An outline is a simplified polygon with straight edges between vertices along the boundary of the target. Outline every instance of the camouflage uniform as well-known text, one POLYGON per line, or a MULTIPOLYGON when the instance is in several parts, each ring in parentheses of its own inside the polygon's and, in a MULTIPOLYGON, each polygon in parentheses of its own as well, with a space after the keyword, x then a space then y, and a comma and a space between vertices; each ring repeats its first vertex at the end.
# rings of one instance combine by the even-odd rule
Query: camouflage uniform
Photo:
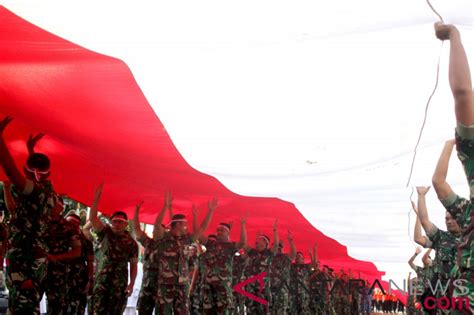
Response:
MULTIPOLYGON (((473 206, 474 194, 474 128, 464 126, 459 123, 456 129, 456 147, 458 156, 463 166, 468 183, 470 187, 470 200, 465 199, 455 194, 448 196, 445 200, 441 200, 448 212, 455 218, 461 229, 461 236, 458 248, 455 267, 452 271, 452 275, 453 279, 461 279, 465 281, 465 286, 468 292, 465 292, 460 288, 456 286, 453 293, 454 298, 468 298, 470 301, 470 312, 474 313, 474 216, 473 206)), ((453 314, 469 314, 469 311, 454 311, 453 314)))
POLYGON ((232 276, 233 258, 238 249, 235 242, 225 242, 213 240, 208 240, 205 245, 207 249, 205 253, 201 255, 200 259, 202 263, 203 270, 202 277, 201 295, 203 299, 203 306, 204 314, 208 314, 210 310, 215 310, 219 314, 229 314, 232 307, 233 298, 232 289, 232 276))
POLYGON ((138 240, 144 248, 143 273, 142 283, 138 300, 137 305, 138 314, 143 315, 149 314, 151 315, 156 305, 156 299, 158 288, 158 249, 159 242, 154 240, 143 233, 143 236, 138 240))
MULTIPOLYGON (((436 288, 439 282, 443 287, 438 287, 436 294, 436 298, 446 297, 451 298, 452 295, 448 287, 450 280, 450 273, 455 264, 456 253, 459 242, 459 237, 451 233, 440 230, 435 225, 433 230, 426 234, 429 238, 425 246, 433 249, 437 252, 433 264, 433 278, 431 279, 432 289, 436 288), (446 287, 446 292, 442 292, 446 287)), ((437 310, 441 314, 449 314, 451 310, 437 310)))
POLYGON ((341 278, 337 278, 334 283, 333 287, 331 291, 331 295, 333 300, 333 305, 335 314, 348 314, 350 313, 348 297, 348 284, 345 280, 341 278))
POLYGON ((201 294, 201 288, 203 269, 203 265, 201 261, 200 257, 196 257, 195 262, 196 267, 197 277, 195 281, 195 285, 194 290, 192 294, 190 294, 190 314, 193 315, 198 315, 202 314, 202 306, 203 300, 201 294))
POLYGON ((67 288, 67 299, 69 306, 68 314, 73 315, 78 314, 84 314, 85 308, 87 304, 87 296, 88 292, 86 292, 88 281, 89 283, 88 264, 88 259, 93 258, 94 254, 92 242, 85 237, 81 230, 79 234, 79 239, 81 243, 81 256, 75 259, 69 263, 70 267, 69 270, 67 288))
POLYGON ((414 269, 417 275, 417 284, 415 293, 417 301, 421 303, 424 314, 430 314, 431 310, 424 310, 424 302, 425 298, 431 296, 431 291, 430 286, 431 280, 434 276, 435 267, 431 266, 422 268, 424 267, 415 266, 414 269))
POLYGON ((245 288, 246 291, 254 295, 262 298, 268 302, 267 306, 248 298, 244 299, 247 307, 247 314, 269 314, 269 308, 272 304, 272 298, 270 284, 270 268, 274 255, 270 250, 266 249, 260 252, 254 249, 247 250, 247 255, 249 260, 244 272, 244 274, 247 279, 265 272, 268 274, 264 279, 263 289, 262 290, 258 281, 248 284, 245 288))
POLYGON ((0 222, 0 261, 1 265, 0 267, 0 271, 3 271, 4 261, 4 256, 3 256, 7 249, 8 248, 3 248, 3 243, 7 241, 8 241, 8 233, 4 223, 0 222))
MULTIPOLYGON (((244 271, 248 262, 248 258, 246 254, 242 254, 235 257, 233 261, 232 278, 232 285, 233 287, 239 283, 244 280, 244 271)), ((233 291, 234 302, 233 305, 233 310, 232 315, 245 315, 245 297, 240 294, 240 293, 233 291)))
POLYGON ((331 280, 329 275, 323 271, 317 269, 310 277, 309 281, 310 301, 309 305, 311 314, 322 315, 329 314, 329 287, 328 289, 329 281, 331 280))
POLYGON ((171 314, 180 315, 185 315, 189 314, 189 298, 188 294, 189 286, 189 259, 188 252, 192 240, 189 234, 177 237, 166 231, 160 240, 159 251, 159 265, 158 288, 158 299, 157 304, 160 314, 167 315, 171 314))
POLYGON ((22 194, 13 187, 13 192, 16 197, 16 204, 15 215, 10 218, 9 249, 6 257, 8 261, 6 283, 9 290, 9 311, 14 314, 39 314, 39 305, 43 292, 43 288, 47 270, 47 246, 43 240, 43 236, 48 226, 49 216, 55 204, 56 195, 50 182, 46 181, 39 183, 27 179, 25 191, 22 194), (33 281, 33 287, 29 289, 20 288, 27 279, 33 281))
POLYGON ((308 314, 309 312, 310 295, 309 292, 309 277, 312 272, 311 268, 309 264, 304 264, 292 263, 290 270, 290 284, 291 300, 290 307, 291 313, 298 314, 308 314))
MULTIPOLYGON (((56 315, 65 314, 68 306, 67 299, 67 277, 70 270, 70 266, 68 262, 60 261, 50 261, 48 264, 48 270, 46 278, 46 284, 45 288, 47 299, 47 313, 56 315)), ((67 253, 74 245, 74 243, 79 243, 79 236, 75 229, 67 220, 62 217, 59 217, 50 221, 49 227, 45 240, 49 248, 49 254, 54 255, 67 253)))
POLYGON ((128 262, 138 258, 138 246, 134 239, 130 236, 129 232, 125 231, 121 234, 117 234, 113 232, 110 226, 106 225, 103 230, 97 233, 98 240, 101 244, 101 258, 98 264, 94 283, 93 296, 93 312, 98 315, 107 314, 122 314, 126 305, 125 304, 127 299, 125 290, 128 283, 128 262))
POLYGON ((287 254, 278 253, 274 256, 270 270, 271 286, 272 299, 271 314, 274 315, 283 315, 288 313, 289 307, 289 285, 291 260, 287 254))

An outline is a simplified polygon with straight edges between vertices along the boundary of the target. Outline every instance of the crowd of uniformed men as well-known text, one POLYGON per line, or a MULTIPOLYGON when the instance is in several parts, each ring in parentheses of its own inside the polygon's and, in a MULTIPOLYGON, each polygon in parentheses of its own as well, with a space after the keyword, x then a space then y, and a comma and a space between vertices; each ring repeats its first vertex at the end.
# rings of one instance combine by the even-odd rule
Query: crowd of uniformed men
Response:
MULTIPOLYGON (((81 227, 81 218, 73 211, 63 216, 64 202, 54 189, 50 181, 50 161, 46 155, 35 152, 35 145, 43 135, 31 136, 27 141, 28 157, 22 172, 16 166, 3 138, 3 132, 12 119, 6 116, 0 123, 0 163, 9 181, 4 182, 4 199, 8 213, 8 244, 4 242, 6 233, 0 231, 3 238, 1 254, 7 256, 6 281, 9 292, 9 313, 14 314, 39 314, 39 304, 42 294, 47 294, 48 314, 83 314, 87 306, 92 314, 122 314, 127 297, 133 290, 136 275, 139 249, 136 239, 144 248, 143 280, 137 307, 140 314, 195 314, 369 314, 371 297, 367 286, 363 283, 364 290, 349 284, 354 275, 342 272, 335 273, 327 266, 320 266, 317 257, 317 245, 309 251, 311 263, 305 263, 304 253, 296 251, 290 230, 287 236, 289 251, 285 251, 278 232, 278 221, 274 222, 272 240, 265 234, 258 234, 253 249, 248 245, 246 229, 247 216, 240 219, 240 240, 234 243, 230 238, 231 224, 224 222, 219 224, 214 234, 204 234, 218 205, 217 199, 209 201, 207 214, 200 225, 197 221, 197 208, 193 209, 192 233, 188 232, 187 218, 181 214, 170 214, 169 226, 161 224, 172 207, 172 195, 165 193, 164 205, 156 218, 152 238, 142 231, 139 221, 139 210, 142 204, 137 205, 132 228, 134 237, 127 231, 128 221, 127 214, 120 211, 114 212, 108 225, 98 217, 98 208, 103 186, 96 189, 87 224, 81 227), (245 295, 233 290, 235 286, 252 279, 244 288, 245 295)), ((424 300, 427 290, 425 280, 467 279, 472 308, 474 301, 473 278, 473 226, 471 201, 457 196, 446 182, 449 157, 455 145, 474 194, 474 107, 467 59, 457 30, 453 25, 435 24, 436 34, 441 40, 451 40, 450 81, 455 100, 457 121, 456 140, 447 142, 433 177, 434 188, 446 209, 447 232, 441 230, 428 219, 425 198, 428 187, 418 187, 418 220, 415 230, 415 239, 419 244, 436 250, 436 257, 432 263, 426 257, 424 268, 413 266, 417 274, 417 283, 425 295, 409 297, 408 305, 424 300), (426 236, 421 235, 421 225, 426 232, 426 236)), ((458 297, 461 293, 456 288, 448 293, 458 297)))
POLYGON ((467 58, 461 40, 460 33, 455 26, 436 23, 435 28, 436 36, 441 40, 450 40, 449 80, 455 103, 455 111, 457 123, 455 138, 446 142, 440 156, 432 178, 432 183, 438 198, 446 210, 445 217, 446 231, 440 229, 430 220, 427 209, 426 196, 429 191, 430 187, 417 187, 418 200, 417 205, 413 202, 412 206, 417 215, 414 233, 414 241, 420 245, 428 249, 422 258, 423 268, 414 264, 415 258, 421 253, 422 249, 418 247, 408 263, 416 273, 416 277, 412 278, 410 273, 408 279, 410 293, 407 303, 407 314, 474 314, 474 213, 472 206, 474 195, 474 107, 472 85, 467 58), (456 194, 446 180, 448 172, 450 157, 455 146, 458 157, 463 167, 470 190, 470 198, 466 199, 456 194), (431 260, 430 253, 435 250, 435 258, 431 260), (426 231, 424 236, 422 230, 426 231))

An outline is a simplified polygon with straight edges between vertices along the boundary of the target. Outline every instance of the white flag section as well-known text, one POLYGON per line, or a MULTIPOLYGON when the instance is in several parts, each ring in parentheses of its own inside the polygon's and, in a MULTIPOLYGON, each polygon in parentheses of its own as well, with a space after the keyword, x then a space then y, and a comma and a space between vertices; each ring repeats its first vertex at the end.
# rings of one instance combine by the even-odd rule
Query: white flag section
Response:
MULTIPOLYGON (((438 19, 424 0, 253 1, 117 1, 111 2, 81 1, 73 4, 57 1, 34 2, 2 1, 6 8, 44 29, 92 50, 122 59, 128 64, 142 89, 182 155, 194 168, 217 178, 230 189, 238 194, 281 198, 292 202, 316 228, 345 245, 354 258, 371 261, 387 273, 384 280, 392 279, 401 284, 409 270, 407 261, 414 251, 413 235, 414 213, 409 214, 411 188, 406 188, 414 148, 423 119, 425 105, 435 83, 436 69, 441 43, 434 37, 433 24, 438 19)), ((454 137, 454 106, 447 78, 449 42, 442 49, 439 87, 431 103, 410 186, 430 184, 436 162, 445 141, 454 137)), ((472 69, 474 65, 473 2, 468 0, 433 0, 432 4, 448 23, 455 23, 460 30, 472 69)), ((448 180, 460 195, 468 196, 468 189, 460 164, 453 154, 448 180)), ((444 210, 432 190, 429 194, 428 205, 431 220, 444 229, 444 210)))

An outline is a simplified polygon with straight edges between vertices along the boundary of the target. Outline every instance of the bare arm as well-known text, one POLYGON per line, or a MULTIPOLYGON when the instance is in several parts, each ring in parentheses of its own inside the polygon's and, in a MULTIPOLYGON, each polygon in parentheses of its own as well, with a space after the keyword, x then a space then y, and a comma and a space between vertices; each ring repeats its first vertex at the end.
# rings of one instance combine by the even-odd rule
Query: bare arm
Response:
POLYGON ((89 241, 93 241, 93 237, 90 230, 91 230, 92 226, 91 222, 88 220, 85 225, 84 225, 82 229, 83 233, 85 236, 89 241))
POLYGON ((246 222, 248 218, 248 211, 245 216, 242 218, 241 219, 241 231, 240 235, 239 248, 243 248, 246 249, 247 247, 247 235, 246 226, 246 222))
POLYGON ((409 259, 408 263, 412 269, 416 271, 416 267, 414 263, 415 258, 416 258, 421 251, 421 248, 417 247, 414 255, 409 259))
POLYGON ((164 198, 164 203, 163 207, 157 217, 154 224, 153 235, 153 237, 156 241, 156 239, 160 239, 163 237, 164 233, 164 229, 162 225, 163 220, 167 210, 171 208, 172 206, 172 200, 173 200, 172 196, 170 192, 166 192, 164 198))
POLYGON ((424 247, 426 246, 426 237, 422 235, 421 228, 421 224, 418 216, 417 216, 414 229, 414 241, 418 244, 424 247))
POLYGON ((133 220, 133 227, 135 235, 137 239, 141 239, 143 237, 144 233, 141 228, 140 226, 139 219, 139 210, 141 207, 143 203, 143 201, 142 201, 136 205, 135 212, 133 220))
POLYGON ((428 213, 426 205, 426 195, 429 190, 430 187, 417 187, 418 197, 418 217, 421 224, 426 233, 428 233, 428 234, 433 230, 434 226, 432 222, 429 219, 428 213))
POLYGON ((101 232, 104 228, 105 227, 104 225, 98 217, 98 205, 100 201, 101 193, 102 195, 103 184, 100 184, 95 191, 94 200, 91 207, 89 220, 90 220, 92 226, 97 233, 101 232))
POLYGON ((126 292, 127 296, 130 296, 133 291, 133 289, 137 273, 137 259, 135 258, 130 261, 130 281, 126 289, 126 292))
POLYGON ((11 117, 7 116, 0 122, 0 163, 6 176, 7 176, 11 183, 17 187, 20 192, 24 191, 26 184, 26 179, 18 169, 8 149, 4 140, 3 133, 4 129, 8 126, 12 119, 11 117))
POLYGON ((452 153, 455 143, 455 139, 447 141, 440 156, 434 173, 432 179, 432 183, 435 190, 439 199, 443 200, 453 193, 452 189, 446 181, 448 170, 450 157, 452 153))
POLYGON ((279 246, 279 242, 278 225, 278 219, 276 219, 273 226, 273 245, 271 249, 271 250, 273 253, 277 253, 279 246))
POLYGON ((422 260, 424 264, 428 264, 428 260, 430 259, 430 254, 432 250, 431 248, 429 249, 428 249, 424 255, 423 254, 422 260))
POLYGON ((455 111, 457 121, 465 125, 470 125, 474 124, 474 108, 472 90, 472 85, 468 60, 461 39, 460 31, 453 25, 448 25, 440 23, 435 23, 435 28, 436 36, 441 40, 450 40, 449 82, 455 102, 455 111))
POLYGON ((209 225, 216 207, 217 209, 218 202, 217 198, 212 199, 214 200, 208 202, 208 211, 199 229, 198 230, 194 230, 193 233, 192 238, 196 240, 200 238, 204 233, 209 225))

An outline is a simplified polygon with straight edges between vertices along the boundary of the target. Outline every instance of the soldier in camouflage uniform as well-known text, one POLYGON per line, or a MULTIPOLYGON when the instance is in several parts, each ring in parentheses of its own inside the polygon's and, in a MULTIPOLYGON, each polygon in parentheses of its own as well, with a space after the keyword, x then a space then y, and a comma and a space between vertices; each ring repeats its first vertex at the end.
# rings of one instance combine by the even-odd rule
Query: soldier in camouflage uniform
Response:
POLYGON ((196 256, 192 263, 190 261, 190 269, 193 268, 191 279, 190 296, 190 315, 198 315, 202 314, 202 303, 201 288, 203 269, 203 264, 201 263, 200 256, 202 255, 203 251, 202 245, 199 243, 194 243, 192 246, 196 247, 196 256))
POLYGON ((43 291, 44 280, 47 272, 47 246, 44 241, 43 236, 48 227, 49 216, 55 204, 55 193, 52 185, 48 178, 50 174, 50 161, 46 155, 34 152, 34 147, 36 143, 43 135, 28 138, 27 145, 29 155, 24 168, 24 176, 17 168, 3 138, 3 131, 12 119, 8 116, 0 122, 0 163, 9 180, 13 185, 11 189, 12 197, 9 209, 10 215, 9 247, 6 257, 8 261, 6 283, 9 290, 9 312, 15 314, 39 314, 39 304, 43 291))
POLYGON ((94 264, 94 257, 93 244, 84 234, 81 229, 81 219, 77 214, 72 213, 67 215, 66 219, 75 230, 79 238, 81 246, 81 251, 79 257, 69 262, 69 271, 67 279, 67 293, 68 315, 80 315, 84 314, 87 303, 87 297, 89 289, 93 286, 94 264))
POLYGON ((290 293, 289 291, 290 267, 292 262, 296 256, 296 250, 291 233, 288 230, 288 241, 290 245, 290 253, 288 254, 283 253, 283 242, 279 243, 277 251, 272 261, 270 272, 271 284, 272 300, 271 315, 283 315, 288 314, 289 308, 289 297, 290 293))
POLYGON ((77 230, 61 215, 64 208, 62 199, 58 196, 51 214, 51 218, 47 234, 45 236, 45 240, 49 248, 48 255, 48 268, 45 287, 47 300, 47 306, 48 314, 57 315, 66 314, 68 306, 67 295, 68 280, 67 278, 70 271, 70 261, 80 257, 81 251, 81 244, 77 230))
POLYGON ((474 215, 472 203, 474 196, 474 100, 468 60, 462 43, 460 33, 454 25, 447 25, 440 23, 435 23, 435 32, 438 39, 450 41, 449 81, 455 103, 455 113, 457 124, 455 135, 455 139, 447 142, 439 159, 433 178, 433 184, 439 198, 447 210, 455 219, 461 228, 461 239, 458 248, 456 263, 452 273, 453 279, 463 279, 466 288, 455 287, 453 296, 457 298, 467 298, 470 302, 469 311, 466 306, 464 310, 452 311, 453 314, 465 314, 474 312, 474 215), (470 196, 469 200, 461 197, 454 193, 450 186, 446 181, 449 161, 454 145, 456 143, 457 154, 463 166, 470 189, 470 196))
POLYGON ((297 252, 295 263, 291 264, 290 275, 290 286, 291 298, 290 313, 295 314, 309 314, 309 298, 310 300, 309 291, 309 277, 312 272, 310 264, 304 264, 304 256, 302 252, 297 252))
POLYGON ((202 266, 202 274, 201 295, 203 299, 203 314, 230 314, 233 304, 232 277, 233 260, 235 255, 242 246, 244 241, 241 232, 241 239, 238 245, 230 240, 231 225, 227 223, 220 223, 217 227, 216 232, 217 240, 211 240, 204 236, 200 238, 201 243, 205 245, 207 249, 205 253, 201 255, 200 259, 202 266))
POLYGON ((309 279, 310 301, 310 310, 311 314, 322 315, 330 314, 329 306, 330 292, 329 288, 331 280, 326 267, 323 271, 319 269, 319 264, 317 264, 309 279))
MULTIPOLYGON (((142 283, 137 304, 138 315, 151 315, 155 309, 156 305, 156 299, 158 291, 159 256, 159 243, 155 236, 151 238, 144 233, 141 229, 139 221, 139 210, 142 204, 141 203, 136 206, 134 219, 133 220, 133 227, 136 238, 144 248, 143 271, 142 283)), ((172 198, 170 194, 166 192, 165 196, 164 209, 170 211, 172 198)), ((158 314, 158 310, 156 310, 155 314, 158 314)))
POLYGON ((104 225, 97 215, 99 202, 102 189, 102 184, 96 190, 93 204, 91 208, 90 219, 92 225, 97 234, 98 240, 101 244, 101 257, 97 267, 94 283, 93 294, 93 312, 98 315, 105 314, 117 315, 122 314, 125 308, 127 297, 133 292, 133 288, 137 272, 138 252, 138 245, 126 229, 128 225, 127 216, 124 212, 118 211, 113 214, 111 219, 112 225, 104 225), (128 277, 127 273, 130 262, 130 281, 127 286, 128 277))
MULTIPOLYGON (((431 280, 434 275, 434 269, 433 264, 429 256, 432 250, 433 249, 429 249, 424 255, 422 260, 424 267, 416 266, 413 262, 417 255, 421 252, 421 248, 417 248, 414 255, 410 259, 408 262, 411 268, 416 272, 417 276, 417 285, 414 293, 415 293, 417 301, 424 305, 425 298, 429 297, 431 292, 430 286, 431 280)), ((430 314, 431 310, 424 310, 424 314, 430 314)))
MULTIPOLYGON (((455 264, 456 253, 460 235, 460 227, 450 213, 446 211, 445 220, 448 232, 440 230, 430 221, 428 216, 425 197, 430 187, 417 187, 418 197, 418 210, 417 212, 418 218, 426 233, 427 237, 416 240, 422 246, 436 250, 436 254, 433 265, 433 278, 431 279, 432 287, 437 288, 439 283, 443 286, 435 293, 437 298, 445 297, 452 298, 448 289, 450 280, 450 273, 455 264)), ((449 314, 451 310, 439 310, 439 313, 449 314)))
POLYGON ((244 271, 244 277, 247 279, 266 272, 263 285, 262 287, 259 281, 252 282, 245 287, 246 291, 261 298, 266 301, 266 305, 252 299, 247 298, 245 301, 247 310, 247 314, 270 314, 270 308, 272 304, 272 296, 270 284, 270 269, 274 255, 277 251, 279 242, 277 230, 277 226, 278 222, 276 220, 273 227, 274 235, 274 243, 271 249, 269 249, 270 240, 268 236, 258 233, 255 245, 255 249, 251 249, 246 247, 247 241, 246 225, 247 215, 241 221, 241 227, 244 238, 244 245, 248 258, 248 263, 244 271))
MULTIPOLYGON (((241 249, 238 254, 234 258, 233 262, 232 277, 232 288, 239 283, 244 280, 244 271, 248 262, 248 257, 244 249, 241 249)), ((240 294, 239 292, 233 291, 233 298, 234 296, 232 314, 235 315, 245 315, 245 297, 240 294)))
MULTIPOLYGON (((157 219, 158 225, 155 226, 156 231, 156 236, 159 241, 159 265, 158 288, 158 297, 157 306, 159 313, 164 315, 173 314, 189 314, 189 253, 189 247, 194 239, 198 239, 206 229, 217 206, 217 198, 208 203, 208 211, 206 216, 200 227, 191 234, 187 230, 187 221, 185 216, 181 214, 177 214, 172 217, 170 231, 165 231, 161 224, 167 209, 162 209, 159 214, 157 219)), ((197 218, 197 208, 193 206, 193 216, 197 218)))

